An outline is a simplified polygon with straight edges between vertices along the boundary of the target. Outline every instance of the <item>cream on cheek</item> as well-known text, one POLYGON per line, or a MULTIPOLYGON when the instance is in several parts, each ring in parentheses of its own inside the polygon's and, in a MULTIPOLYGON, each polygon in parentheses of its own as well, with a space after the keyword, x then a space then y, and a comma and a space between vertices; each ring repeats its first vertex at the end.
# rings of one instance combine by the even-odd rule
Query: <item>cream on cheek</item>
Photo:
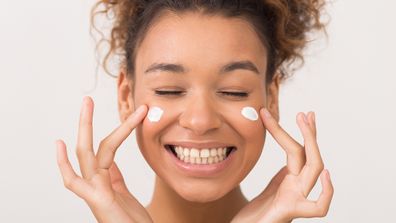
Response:
POLYGON ((245 105, 239 106, 241 105, 234 105, 221 108, 223 118, 237 133, 241 138, 243 144, 249 142, 249 143, 256 142, 257 137, 262 137, 263 131, 264 131, 263 124, 260 117, 257 111, 263 106, 259 104, 253 106, 245 105))
POLYGON ((160 121, 161 118, 164 112, 160 107, 154 106, 152 108, 151 106, 148 112, 147 117, 150 122, 156 122, 160 121))
POLYGON ((241 115, 245 118, 251 121, 257 121, 258 119, 258 114, 256 110, 252 107, 243 107, 241 111, 241 115))

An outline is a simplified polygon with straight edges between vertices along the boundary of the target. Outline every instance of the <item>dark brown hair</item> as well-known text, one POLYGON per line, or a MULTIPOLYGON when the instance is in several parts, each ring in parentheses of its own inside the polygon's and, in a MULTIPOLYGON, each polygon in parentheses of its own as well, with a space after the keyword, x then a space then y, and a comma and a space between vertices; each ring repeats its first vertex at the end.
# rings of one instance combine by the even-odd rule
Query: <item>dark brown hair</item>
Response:
POLYGON ((116 54, 121 57, 121 66, 125 66, 128 77, 133 77, 135 70, 135 58, 138 47, 151 24, 166 11, 177 13, 196 11, 210 15, 220 15, 226 17, 239 17, 245 19, 251 23, 268 51, 267 60, 268 65, 266 73, 268 84, 277 72, 283 79, 294 71, 291 67, 297 60, 303 64, 302 51, 310 40, 307 35, 314 30, 324 30, 324 26, 320 19, 326 0, 100 0, 93 6, 91 14, 91 29, 97 31, 102 35, 98 45, 104 42, 109 43, 109 48, 102 62, 105 71, 113 76, 108 68, 109 59, 116 54), (105 15, 112 23, 108 39, 96 26, 94 18, 99 15, 105 15), (107 15, 113 14, 113 20, 107 15))

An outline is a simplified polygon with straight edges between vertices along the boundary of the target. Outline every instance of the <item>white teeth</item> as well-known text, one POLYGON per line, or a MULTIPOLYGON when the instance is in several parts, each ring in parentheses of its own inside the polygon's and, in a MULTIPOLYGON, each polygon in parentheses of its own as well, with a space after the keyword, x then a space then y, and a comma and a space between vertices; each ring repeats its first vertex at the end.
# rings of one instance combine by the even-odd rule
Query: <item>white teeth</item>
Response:
POLYGON ((214 148, 210 150, 210 155, 212 156, 216 156, 217 154, 217 149, 214 148))
POLYGON ((178 158, 179 159, 187 163, 196 164, 214 164, 222 161, 226 158, 227 148, 212 148, 208 149, 184 148, 180 146, 175 146, 174 149, 178 158))
POLYGON ((210 154, 209 149, 202 149, 200 153, 200 157, 202 158, 206 158, 210 156, 210 154))
POLYGON ((186 148, 184 148, 183 153, 184 156, 188 157, 190 153, 190 150, 186 148))
POLYGON ((190 157, 199 157, 200 156, 200 152, 196 149, 195 150, 194 148, 190 150, 190 157))

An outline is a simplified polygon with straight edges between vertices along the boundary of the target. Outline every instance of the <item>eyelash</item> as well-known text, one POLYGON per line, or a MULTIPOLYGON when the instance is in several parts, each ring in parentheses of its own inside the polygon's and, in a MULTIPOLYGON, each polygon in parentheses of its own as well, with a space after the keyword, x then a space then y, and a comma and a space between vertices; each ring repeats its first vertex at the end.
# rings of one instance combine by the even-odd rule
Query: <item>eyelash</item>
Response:
MULTIPOLYGON (((245 92, 232 92, 222 91, 218 93, 220 93, 225 94, 223 95, 235 97, 244 98, 249 96, 249 93, 245 92)), ((182 91, 167 91, 155 90, 155 94, 163 96, 170 95, 179 95, 184 92, 182 91)))

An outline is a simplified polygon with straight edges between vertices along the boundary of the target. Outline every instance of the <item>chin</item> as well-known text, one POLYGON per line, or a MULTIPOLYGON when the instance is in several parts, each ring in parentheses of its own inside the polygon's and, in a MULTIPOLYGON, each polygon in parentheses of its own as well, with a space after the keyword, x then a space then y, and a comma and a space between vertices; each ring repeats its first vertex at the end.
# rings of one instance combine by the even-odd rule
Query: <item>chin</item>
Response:
POLYGON ((185 182, 182 184, 179 183, 176 187, 172 188, 179 196, 185 200, 192 202, 201 203, 206 203, 218 200, 220 199, 230 192, 232 188, 227 189, 224 185, 227 185, 223 182, 215 183, 206 182, 207 180, 200 182, 195 182, 201 180, 191 180, 194 182, 185 182))
POLYGON ((196 192, 190 191, 184 191, 187 193, 182 192, 178 193, 180 197, 181 197, 185 200, 190 201, 188 202, 202 203, 206 203, 215 201, 221 198, 226 194, 224 193, 209 193, 202 191, 194 191, 196 192))

